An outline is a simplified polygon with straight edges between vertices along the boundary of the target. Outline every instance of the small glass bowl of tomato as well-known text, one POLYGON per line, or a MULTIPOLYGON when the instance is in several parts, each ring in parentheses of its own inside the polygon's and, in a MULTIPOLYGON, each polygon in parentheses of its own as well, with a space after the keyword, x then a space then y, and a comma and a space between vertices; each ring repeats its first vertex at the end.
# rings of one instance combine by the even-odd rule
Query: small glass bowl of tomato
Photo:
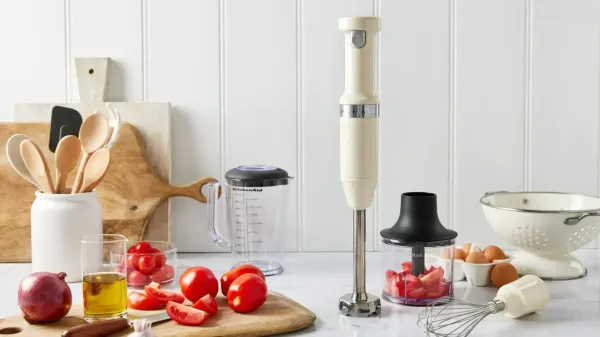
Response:
POLYGON ((141 241, 129 246, 127 252, 127 285, 131 287, 137 287, 141 288, 153 282, 157 283, 163 286, 170 284, 175 278, 177 267, 177 250, 172 243, 164 241, 141 241))

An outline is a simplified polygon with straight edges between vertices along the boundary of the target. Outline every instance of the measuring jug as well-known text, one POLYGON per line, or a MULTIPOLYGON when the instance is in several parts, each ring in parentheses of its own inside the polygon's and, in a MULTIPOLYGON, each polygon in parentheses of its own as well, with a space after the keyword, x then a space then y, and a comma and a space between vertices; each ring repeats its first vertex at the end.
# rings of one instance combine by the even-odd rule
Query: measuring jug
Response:
POLYGON ((248 165, 235 168, 228 171, 225 175, 225 182, 215 182, 207 184, 208 188, 208 228, 213 241, 217 246, 228 249, 234 254, 236 262, 233 267, 243 264, 250 264, 259 268, 266 276, 279 274, 283 272, 282 260, 285 246, 289 189, 288 180, 292 179, 285 170, 276 167, 264 165, 248 165), (229 234, 228 238, 221 235, 217 230, 218 214, 224 214, 229 234), (221 196, 221 202, 218 201, 221 196))

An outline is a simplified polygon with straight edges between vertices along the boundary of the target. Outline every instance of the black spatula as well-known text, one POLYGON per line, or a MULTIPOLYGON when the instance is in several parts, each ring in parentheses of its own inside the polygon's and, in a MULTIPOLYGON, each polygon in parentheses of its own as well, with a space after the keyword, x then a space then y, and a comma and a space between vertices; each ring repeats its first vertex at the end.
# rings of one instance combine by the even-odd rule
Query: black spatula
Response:
POLYGON ((54 153, 61 138, 70 135, 78 136, 82 121, 81 114, 75 109, 59 106, 54 106, 52 110, 49 141, 49 150, 54 153))

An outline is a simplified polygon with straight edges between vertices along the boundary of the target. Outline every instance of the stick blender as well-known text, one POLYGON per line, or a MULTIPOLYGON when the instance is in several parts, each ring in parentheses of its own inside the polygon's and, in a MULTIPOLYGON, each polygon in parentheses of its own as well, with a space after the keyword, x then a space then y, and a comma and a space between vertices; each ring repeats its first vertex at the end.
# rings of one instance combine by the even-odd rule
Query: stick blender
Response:
POLYGON ((374 91, 373 70, 374 38, 380 28, 380 21, 378 17, 351 17, 339 19, 339 29, 345 34, 345 89, 340 101, 340 156, 341 178, 347 202, 354 212, 354 286, 353 293, 342 296, 339 300, 339 310, 343 315, 357 317, 366 317, 379 314, 381 310, 380 300, 377 296, 366 293, 365 278, 365 269, 366 209, 371 205, 378 178, 378 123, 379 111, 378 98, 374 91))

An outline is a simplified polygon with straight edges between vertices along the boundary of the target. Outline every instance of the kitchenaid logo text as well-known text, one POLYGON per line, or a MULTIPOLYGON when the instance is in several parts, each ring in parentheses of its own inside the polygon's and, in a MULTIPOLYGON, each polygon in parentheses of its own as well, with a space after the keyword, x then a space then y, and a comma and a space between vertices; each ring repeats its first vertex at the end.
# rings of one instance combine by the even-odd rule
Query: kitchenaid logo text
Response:
POLYGON ((251 192, 262 192, 262 188, 258 189, 258 188, 247 189, 241 188, 233 188, 234 191, 238 191, 251 192))

